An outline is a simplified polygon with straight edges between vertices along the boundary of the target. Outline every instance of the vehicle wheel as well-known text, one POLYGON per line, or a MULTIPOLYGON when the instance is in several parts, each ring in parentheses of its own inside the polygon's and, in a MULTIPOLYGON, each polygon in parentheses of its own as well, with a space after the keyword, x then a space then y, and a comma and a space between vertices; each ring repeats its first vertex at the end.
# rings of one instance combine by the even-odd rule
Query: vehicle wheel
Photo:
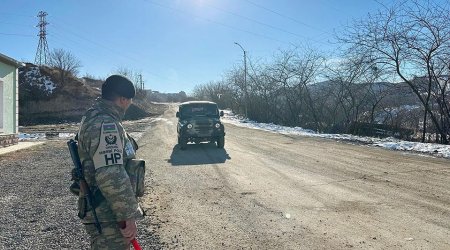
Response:
POLYGON ((222 136, 218 138, 217 143, 217 147, 220 148, 224 148, 225 140, 224 136, 222 136))

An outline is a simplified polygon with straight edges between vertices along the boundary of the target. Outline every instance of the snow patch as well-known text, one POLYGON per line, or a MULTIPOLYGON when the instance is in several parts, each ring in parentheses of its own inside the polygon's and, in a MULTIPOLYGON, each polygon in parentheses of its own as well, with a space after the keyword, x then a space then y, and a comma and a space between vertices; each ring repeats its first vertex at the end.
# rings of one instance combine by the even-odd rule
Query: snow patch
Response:
POLYGON ((32 86, 36 86, 37 87, 43 91, 48 95, 52 94, 55 89, 56 89, 56 83, 52 82, 49 76, 44 76, 42 75, 38 66, 34 66, 29 68, 28 68, 25 74, 24 75, 24 80, 32 86))
POLYGON ((347 134, 321 134, 311 130, 298 127, 289 127, 272 124, 263 123, 259 123, 237 116, 230 110, 223 110, 224 114, 223 121, 237 126, 245 127, 254 129, 258 129, 275 133, 307 136, 349 141, 361 142, 372 146, 376 146, 388 149, 424 153, 432 155, 437 157, 450 158, 450 145, 446 145, 431 143, 425 143, 405 141, 390 137, 388 138, 382 138, 366 137, 347 134))

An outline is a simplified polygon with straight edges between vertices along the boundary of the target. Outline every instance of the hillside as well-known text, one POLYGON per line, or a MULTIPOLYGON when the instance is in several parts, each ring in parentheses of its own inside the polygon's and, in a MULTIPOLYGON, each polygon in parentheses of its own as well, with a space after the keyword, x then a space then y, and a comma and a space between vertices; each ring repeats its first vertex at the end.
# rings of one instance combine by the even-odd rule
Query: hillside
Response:
MULTIPOLYGON (((85 111, 92 105, 94 101, 101 93, 100 88, 103 81, 86 78, 79 78, 69 75, 63 83, 59 80, 59 73, 57 70, 44 66, 39 67, 27 62, 26 66, 19 68, 19 125, 23 126, 39 124, 55 124, 71 122, 79 122, 85 111)), ((144 98, 136 99, 127 112, 125 119, 137 119, 149 116, 153 114, 150 102, 144 98)))

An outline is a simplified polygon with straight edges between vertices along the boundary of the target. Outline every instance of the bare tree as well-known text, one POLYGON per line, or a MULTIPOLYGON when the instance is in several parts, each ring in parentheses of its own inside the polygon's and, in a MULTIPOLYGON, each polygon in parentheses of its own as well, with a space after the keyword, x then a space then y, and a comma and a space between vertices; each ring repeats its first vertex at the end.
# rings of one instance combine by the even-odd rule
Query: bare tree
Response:
POLYGON ((234 101, 232 106, 235 108, 235 112, 242 114, 246 114, 246 108, 248 104, 247 100, 248 96, 246 90, 249 87, 245 85, 244 76, 244 71, 238 67, 234 67, 234 68, 227 72, 225 76, 225 81, 229 87, 233 96, 234 101))
POLYGON ((268 65, 262 73, 265 80, 271 84, 272 98, 276 96, 277 103, 275 105, 280 109, 276 112, 281 114, 282 124, 292 126, 307 125, 315 129, 321 130, 320 113, 316 108, 319 103, 314 99, 310 90, 310 85, 314 83, 317 79, 318 73, 321 71, 324 58, 318 54, 315 50, 307 48, 302 49, 296 48, 280 51, 276 57, 274 63, 268 65))
POLYGON ((214 82, 210 82, 202 85, 195 86, 193 91, 192 96, 198 100, 207 100, 211 101, 216 102, 221 109, 228 108, 232 105, 232 99, 233 97, 232 92, 228 85, 223 81, 218 81, 214 82))
POLYGON ((66 81, 67 76, 71 75, 76 76, 77 76, 79 68, 81 67, 81 62, 74 56, 68 51, 66 51, 62 49, 55 49, 50 53, 49 58, 49 66, 50 66, 58 70, 60 75, 60 81, 63 85, 66 81))
POLYGON ((436 79, 442 76, 436 67, 444 62, 448 69, 448 60, 448 52, 450 45, 450 10, 448 5, 435 3, 431 1, 403 1, 388 9, 381 10, 376 15, 369 15, 367 19, 355 22, 339 40, 351 46, 347 53, 352 53, 368 55, 373 58, 375 63, 382 65, 395 74, 410 87, 422 104, 424 109, 422 142, 425 140, 428 115, 431 119, 433 125, 440 136, 442 143, 448 143, 448 132, 442 126, 439 115, 449 116, 448 112, 434 112, 433 101, 430 99, 434 98, 433 91, 438 89, 436 79), (417 77, 421 77, 422 81, 414 81, 417 77))
POLYGON ((251 99, 250 114, 251 117, 260 122, 266 122, 282 123, 284 119, 283 120, 281 109, 282 106, 279 101, 281 99, 277 84, 270 75, 269 67, 260 63, 256 63, 251 61, 249 63, 249 70, 247 82, 249 83, 251 91, 250 94, 251 99))
POLYGON ((295 79, 294 91, 300 99, 297 101, 303 101, 308 111, 314 122, 316 130, 323 131, 323 128, 320 115, 322 115, 319 108, 317 107, 321 102, 316 100, 313 96, 313 94, 310 89, 310 86, 316 82, 318 75, 324 68, 325 58, 316 51, 308 48, 309 49, 304 49, 302 54, 297 56, 294 61, 294 72, 296 76, 295 79))
POLYGON ((326 73, 330 83, 333 88, 332 94, 334 98, 335 103, 331 103, 330 110, 339 110, 339 113, 335 115, 337 119, 333 121, 334 125, 345 131, 333 131, 336 132, 346 132, 351 125, 362 121, 365 112, 372 108, 372 122, 373 120, 373 113, 377 105, 381 100, 383 96, 380 96, 375 93, 376 88, 373 83, 379 78, 378 69, 373 65, 373 60, 365 55, 357 55, 360 57, 350 56, 339 61, 337 64, 329 65, 326 73))
POLYGON ((145 97, 147 92, 144 89, 143 85, 141 84, 143 80, 142 75, 142 73, 135 70, 130 69, 126 67, 118 67, 114 72, 114 74, 119 74, 124 76, 131 80, 134 84, 136 91, 136 98, 140 98, 141 99, 145 97))
POLYGON ((232 108, 238 113, 244 113, 246 106, 248 113, 248 117, 253 120, 263 122, 273 122, 278 124, 294 126, 306 125, 318 130, 321 126, 320 113, 315 107, 320 104, 309 90, 309 85, 315 81, 324 59, 312 50, 300 50, 296 48, 280 52, 273 63, 263 64, 249 60, 249 67, 247 79, 247 84, 244 84, 244 77, 241 69, 235 68, 229 71, 222 82, 209 83, 197 86, 194 91, 195 96, 212 100, 216 99, 216 95, 220 92, 224 96, 228 107, 232 108), (245 89, 251 90, 246 94, 245 89), (246 97, 250 98, 246 103, 246 97))

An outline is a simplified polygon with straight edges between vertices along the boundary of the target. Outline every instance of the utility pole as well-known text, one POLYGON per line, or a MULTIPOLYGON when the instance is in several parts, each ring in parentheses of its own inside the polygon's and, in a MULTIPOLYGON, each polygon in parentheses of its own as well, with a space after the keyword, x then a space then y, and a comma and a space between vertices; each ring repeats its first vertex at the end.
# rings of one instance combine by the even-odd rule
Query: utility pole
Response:
POLYGON ((248 99, 247 82, 247 73, 246 56, 246 52, 242 46, 239 43, 235 42, 235 44, 239 46, 242 49, 244 58, 244 93, 245 97, 244 103, 245 101, 245 117, 248 118, 248 99))
POLYGON ((143 90, 144 90, 144 83, 142 79, 142 74, 139 74, 140 84, 140 89, 143 90))
POLYGON ((47 64, 48 48, 48 46, 46 38, 46 25, 49 24, 46 20, 47 13, 43 11, 38 12, 38 16, 40 19, 39 23, 36 27, 40 28, 39 34, 38 36, 40 37, 35 58, 35 64, 40 65, 47 64))

